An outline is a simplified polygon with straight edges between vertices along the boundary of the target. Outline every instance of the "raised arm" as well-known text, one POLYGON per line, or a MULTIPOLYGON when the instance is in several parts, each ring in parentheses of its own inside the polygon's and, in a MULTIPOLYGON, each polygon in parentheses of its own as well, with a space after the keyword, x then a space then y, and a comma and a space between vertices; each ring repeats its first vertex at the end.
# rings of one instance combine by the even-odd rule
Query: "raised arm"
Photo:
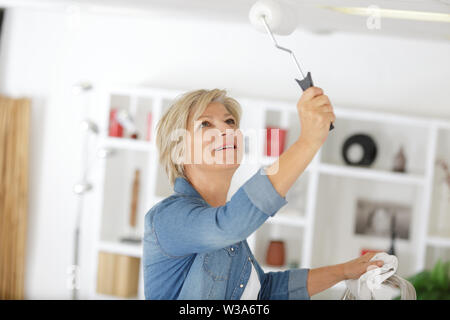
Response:
POLYGON ((297 106, 301 129, 301 134, 294 144, 292 145, 284 152, 280 156, 272 165, 265 169, 272 184, 279 194, 284 197, 297 179, 301 175, 325 141, 329 132, 330 123, 335 121, 335 116, 330 101, 320 88, 316 87, 311 87, 306 90, 298 101, 297 106))

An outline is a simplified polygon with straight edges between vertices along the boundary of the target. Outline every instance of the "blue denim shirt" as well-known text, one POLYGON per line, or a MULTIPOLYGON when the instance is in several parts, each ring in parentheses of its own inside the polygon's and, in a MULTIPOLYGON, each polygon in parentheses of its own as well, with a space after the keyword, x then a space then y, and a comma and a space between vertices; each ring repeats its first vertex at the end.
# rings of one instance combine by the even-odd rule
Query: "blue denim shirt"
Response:
POLYGON ((246 239, 283 206, 288 202, 278 194, 261 167, 253 176, 242 185, 225 205, 218 207, 211 207, 187 180, 181 177, 176 178, 173 194, 150 209, 145 216, 145 227, 143 249, 143 268, 145 299, 196 299, 239 300, 250 277, 252 262, 257 271, 261 286, 258 296, 259 300, 282 299, 310 299, 306 285, 309 269, 293 269, 277 272, 264 272, 251 252, 246 239))

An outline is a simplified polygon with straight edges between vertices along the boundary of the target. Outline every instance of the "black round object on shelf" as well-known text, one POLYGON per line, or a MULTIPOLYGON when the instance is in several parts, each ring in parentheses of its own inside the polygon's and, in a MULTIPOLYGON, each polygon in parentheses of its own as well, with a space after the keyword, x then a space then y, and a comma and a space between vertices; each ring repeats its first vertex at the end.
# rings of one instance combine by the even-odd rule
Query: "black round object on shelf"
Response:
POLYGON ((377 153, 377 147, 374 140, 369 136, 365 134, 355 134, 346 139, 342 149, 342 155, 347 165, 362 166, 370 166, 374 161, 376 157, 377 153))

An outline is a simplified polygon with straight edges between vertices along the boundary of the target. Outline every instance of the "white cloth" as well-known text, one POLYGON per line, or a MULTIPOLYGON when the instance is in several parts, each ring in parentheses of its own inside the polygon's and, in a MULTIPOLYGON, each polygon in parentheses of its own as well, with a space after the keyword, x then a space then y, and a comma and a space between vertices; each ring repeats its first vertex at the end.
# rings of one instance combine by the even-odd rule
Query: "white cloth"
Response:
POLYGON ((260 290, 261 287, 259 279, 257 272, 252 263, 251 265, 252 267, 250 276, 241 298, 241 300, 257 300, 258 294, 260 290))
POLYGON ((384 252, 376 254, 370 261, 380 260, 384 261, 384 265, 382 267, 372 266, 368 267, 368 271, 355 280, 346 280, 346 285, 349 290, 357 300, 382 300, 391 299, 394 292, 392 290, 389 286, 382 284, 385 280, 392 276, 396 271, 398 267, 398 260, 396 256, 390 255, 384 252))

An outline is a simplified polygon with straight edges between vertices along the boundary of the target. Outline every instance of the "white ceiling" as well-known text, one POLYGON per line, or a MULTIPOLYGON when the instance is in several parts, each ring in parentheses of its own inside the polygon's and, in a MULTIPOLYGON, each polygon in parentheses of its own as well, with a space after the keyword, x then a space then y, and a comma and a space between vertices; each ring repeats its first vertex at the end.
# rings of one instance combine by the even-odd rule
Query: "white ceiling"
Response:
MULTIPOLYGON (((367 17, 348 15, 321 8, 321 6, 352 7, 368 7, 374 5, 384 9, 391 9, 421 11, 450 14, 450 0, 317 0, 277 0, 286 2, 293 6, 297 11, 299 19, 298 28, 320 33, 339 32, 346 32, 361 33, 371 35, 385 35, 450 41, 450 23, 417 21, 381 18, 381 29, 369 30, 366 25, 367 17)), ((96 7, 96 10, 102 10, 125 14, 143 14, 157 10, 175 17, 179 16, 244 23, 249 24, 248 13, 255 0, 0 0, 0 6, 64 6, 76 4, 88 7, 96 7)))
MULTIPOLYGON (((299 22, 298 28, 320 33, 337 32, 352 32, 376 35, 388 35, 406 37, 414 37, 441 40, 450 40, 450 23, 403 20, 383 18, 381 20, 381 28, 376 30, 369 30, 366 25, 367 17, 348 15, 321 8, 320 6, 355 7, 366 7, 374 5, 384 9, 394 9, 433 12, 450 14, 450 0, 367 0, 282 0, 294 6, 298 12, 299 22)), ((90 5, 94 4, 119 9, 128 9, 130 13, 145 10, 162 10, 174 15, 182 15, 208 19, 216 19, 244 23, 248 23, 248 13, 255 0, 76 0, 79 4, 90 5)))

